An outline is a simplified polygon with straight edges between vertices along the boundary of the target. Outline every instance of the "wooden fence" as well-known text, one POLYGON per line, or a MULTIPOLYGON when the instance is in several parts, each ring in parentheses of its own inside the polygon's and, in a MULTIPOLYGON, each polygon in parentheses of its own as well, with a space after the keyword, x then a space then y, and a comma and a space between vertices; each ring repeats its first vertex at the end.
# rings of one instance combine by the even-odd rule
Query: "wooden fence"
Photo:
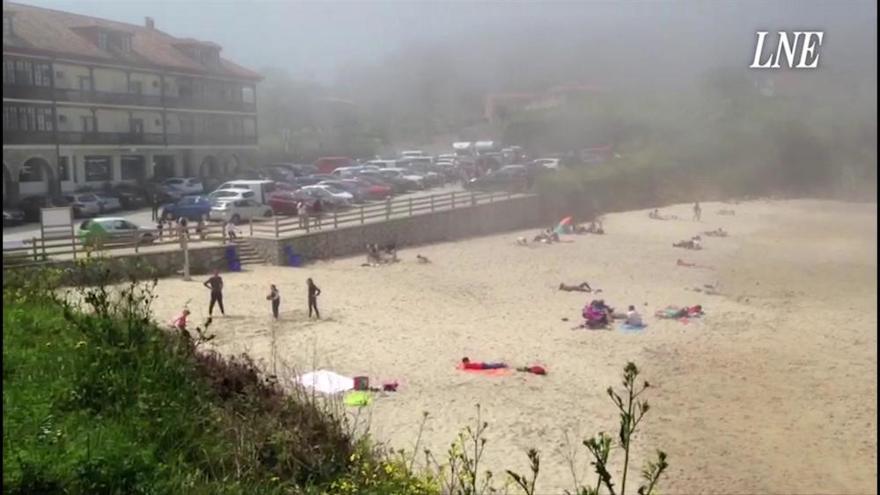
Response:
MULTIPOLYGON (((514 193, 475 193, 460 191, 413 198, 403 198, 362 205, 344 210, 328 211, 319 216, 312 215, 304 217, 278 215, 252 220, 237 226, 237 234, 242 237, 277 238, 308 234, 317 231, 380 222, 497 202, 526 195, 514 193)), ((186 231, 189 248, 210 245, 220 245, 231 242, 225 234, 223 224, 208 223, 200 233, 196 225, 190 224, 184 229, 152 230, 155 239, 151 243, 136 242, 132 239, 119 240, 109 239, 87 243, 78 235, 73 236, 60 234, 26 239, 18 246, 9 246, 4 242, 3 265, 37 264, 52 260, 75 260, 90 254, 117 255, 174 250, 182 248, 181 234, 186 231)))

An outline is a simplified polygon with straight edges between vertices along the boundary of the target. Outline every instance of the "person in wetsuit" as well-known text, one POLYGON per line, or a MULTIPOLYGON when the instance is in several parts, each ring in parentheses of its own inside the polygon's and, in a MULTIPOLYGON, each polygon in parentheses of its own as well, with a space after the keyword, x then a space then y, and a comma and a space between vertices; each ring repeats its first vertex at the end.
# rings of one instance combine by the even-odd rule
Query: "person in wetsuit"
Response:
POLYGON ((212 314, 215 303, 220 307, 221 314, 225 316, 225 310, 223 304, 222 292, 223 288, 223 281, 219 274, 219 270, 215 270, 214 275, 205 282, 204 281, 204 286, 210 289, 211 293, 209 307, 209 316, 212 316, 212 314))
POLYGON ((307 278, 308 296, 308 303, 309 317, 311 318, 313 310, 315 315, 317 319, 320 319, 320 314, 317 305, 317 297, 321 294, 321 290, 317 287, 311 278, 307 278))

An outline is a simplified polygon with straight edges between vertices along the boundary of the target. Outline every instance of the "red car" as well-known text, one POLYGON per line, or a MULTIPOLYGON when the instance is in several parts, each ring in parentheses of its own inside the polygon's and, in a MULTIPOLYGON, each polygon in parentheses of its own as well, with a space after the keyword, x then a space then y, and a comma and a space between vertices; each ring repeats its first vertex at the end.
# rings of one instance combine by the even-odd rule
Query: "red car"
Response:
POLYGON ((378 180, 368 176, 361 176, 354 179, 348 179, 351 180, 355 180, 364 185, 366 199, 383 200, 393 195, 393 190, 391 186, 378 180))
POLYGON ((295 195, 293 191, 278 191, 270 195, 268 202, 268 204, 272 209, 275 214, 298 215, 297 207, 299 200, 295 195))
POLYGON ((356 165, 356 161, 351 158, 347 157, 322 157, 315 161, 313 165, 317 168, 319 173, 324 174, 329 174, 339 167, 347 167, 356 165))

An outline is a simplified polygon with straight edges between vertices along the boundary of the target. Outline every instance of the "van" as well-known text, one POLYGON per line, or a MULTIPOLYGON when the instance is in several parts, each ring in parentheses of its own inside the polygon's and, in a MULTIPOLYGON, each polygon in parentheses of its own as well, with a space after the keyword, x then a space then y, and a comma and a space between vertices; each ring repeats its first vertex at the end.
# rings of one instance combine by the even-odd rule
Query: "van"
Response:
POLYGON ((251 190, 254 194, 253 199, 262 204, 267 204, 270 194, 276 191, 276 187, 275 182, 270 180, 233 180, 225 183, 219 186, 217 190, 231 189, 246 190, 251 190))

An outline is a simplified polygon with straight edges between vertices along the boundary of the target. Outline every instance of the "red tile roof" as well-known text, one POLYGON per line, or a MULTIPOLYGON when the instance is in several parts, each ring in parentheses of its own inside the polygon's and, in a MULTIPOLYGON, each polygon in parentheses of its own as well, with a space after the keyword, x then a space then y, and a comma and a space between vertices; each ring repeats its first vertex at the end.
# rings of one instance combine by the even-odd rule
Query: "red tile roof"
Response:
POLYGON ((46 55, 152 69, 161 69, 205 75, 210 75, 257 80, 262 78, 259 74, 221 57, 219 66, 212 67, 204 65, 186 55, 177 46, 196 43, 219 48, 217 44, 184 38, 176 38, 156 29, 16 3, 3 3, 4 16, 12 12, 14 38, 8 42, 4 37, 3 52, 42 55, 46 55), (85 27, 127 32, 132 35, 132 51, 128 53, 103 50, 81 33, 85 27))

